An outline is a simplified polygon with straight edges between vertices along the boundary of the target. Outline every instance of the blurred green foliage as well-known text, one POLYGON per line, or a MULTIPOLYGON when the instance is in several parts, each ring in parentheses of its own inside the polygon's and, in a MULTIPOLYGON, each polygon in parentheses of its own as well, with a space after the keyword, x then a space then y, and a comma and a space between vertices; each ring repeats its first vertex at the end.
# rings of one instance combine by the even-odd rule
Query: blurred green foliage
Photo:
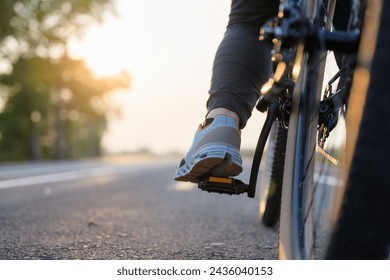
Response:
POLYGON ((0 117, 0 161, 23 160, 56 159, 95 156, 101 155, 101 140, 107 124, 107 116, 111 107, 105 101, 107 95, 117 89, 128 87, 130 81, 128 73, 120 73, 116 76, 97 79, 83 61, 69 57, 67 49, 67 41, 70 36, 81 36, 88 25, 94 22, 101 22, 105 13, 114 13, 113 0, 2 0, 0 12, 0 70, 0 117))

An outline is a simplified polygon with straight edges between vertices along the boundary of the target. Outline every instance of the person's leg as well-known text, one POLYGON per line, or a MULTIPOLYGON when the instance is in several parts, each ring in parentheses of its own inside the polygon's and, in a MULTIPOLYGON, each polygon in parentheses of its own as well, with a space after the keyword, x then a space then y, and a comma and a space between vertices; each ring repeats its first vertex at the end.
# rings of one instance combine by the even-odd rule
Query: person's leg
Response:
POLYGON ((209 112, 216 108, 224 107, 238 114, 240 121, 240 128, 244 127, 258 99, 261 86, 268 81, 271 71, 271 62, 270 57, 271 45, 265 42, 259 40, 259 29, 266 21, 277 14, 279 2, 278 0, 232 0, 231 11, 229 18, 229 23, 224 37, 216 53, 213 68, 211 86, 209 91, 210 95, 207 106, 209 112))
POLYGON ((175 175, 175 180, 197 182, 198 178, 205 174, 209 174, 226 177, 238 175, 242 170, 242 160, 239 152, 240 146, 240 128, 244 127, 258 99, 261 86, 268 80, 271 68, 270 52, 271 46, 267 43, 259 41, 259 29, 266 21, 277 14, 279 0, 232 0, 231 11, 226 33, 217 51, 213 68, 210 95, 207 105, 208 111, 204 124, 200 126, 196 133, 192 146, 181 163, 175 175))

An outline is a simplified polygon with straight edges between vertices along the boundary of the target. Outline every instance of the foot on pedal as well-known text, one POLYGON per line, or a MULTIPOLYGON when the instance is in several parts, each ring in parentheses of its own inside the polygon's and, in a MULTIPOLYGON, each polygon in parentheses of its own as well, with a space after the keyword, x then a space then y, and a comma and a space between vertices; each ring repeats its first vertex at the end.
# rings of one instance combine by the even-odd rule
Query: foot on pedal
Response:
POLYGON ((248 185, 244 183, 240 180, 232 178, 221 177, 211 176, 201 178, 198 182, 198 186, 201 190, 210 192, 214 192, 222 194, 237 195, 247 192, 248 192, 248 185))

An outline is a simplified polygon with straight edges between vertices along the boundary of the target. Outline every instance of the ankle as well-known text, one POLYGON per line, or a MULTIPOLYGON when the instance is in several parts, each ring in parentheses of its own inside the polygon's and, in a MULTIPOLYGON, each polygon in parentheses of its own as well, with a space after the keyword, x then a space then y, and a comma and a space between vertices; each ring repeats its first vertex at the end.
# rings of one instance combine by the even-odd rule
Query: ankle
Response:
POLYGON ((240 118, 238 114, 236 113, 235 112, 223 107, 221 107, 213 109, 207 113, 206 118, 214 118, 219 115, 224 115, 229 116, 235 119, 237 125, 239 128, 240 122, 240 118))

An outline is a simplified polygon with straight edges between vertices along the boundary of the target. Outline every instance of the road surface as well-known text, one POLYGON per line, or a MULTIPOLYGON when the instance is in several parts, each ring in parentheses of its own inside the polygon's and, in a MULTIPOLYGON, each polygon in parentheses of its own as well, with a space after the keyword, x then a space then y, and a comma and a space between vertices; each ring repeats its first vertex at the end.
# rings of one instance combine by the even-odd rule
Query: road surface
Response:
POLYGON ((234 196, 211 194, 198 190, 195 184, 174 182, 172 178, 178 162, 179 158, 158 158, 113 157, 97 160, 69 161, 0 165, 0 259, 56 259, 65 260, 82 259, 109 260, 130 259, 134 260, 155 259, 244 259, 277 259, 277 230, 264 228, 258 220, 258 198, 250 199, 246 195, 234 196))

